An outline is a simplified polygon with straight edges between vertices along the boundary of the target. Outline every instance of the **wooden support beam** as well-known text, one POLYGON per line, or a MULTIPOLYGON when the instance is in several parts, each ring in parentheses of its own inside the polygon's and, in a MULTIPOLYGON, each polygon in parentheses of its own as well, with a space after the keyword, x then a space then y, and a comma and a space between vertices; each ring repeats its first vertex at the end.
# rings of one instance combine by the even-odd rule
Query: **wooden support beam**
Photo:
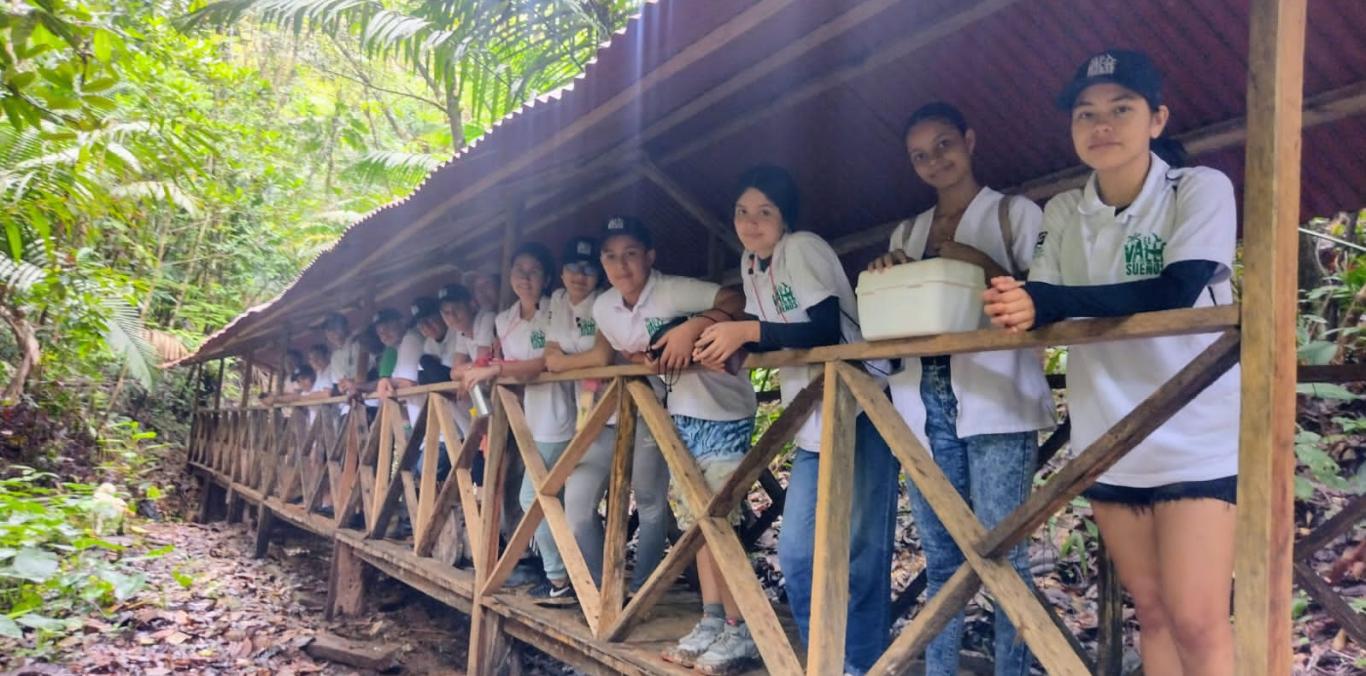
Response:
POLYGON ((901 633, 868 672, 869 676, 903 675, 909 673, 912 662, 973 597, 981 583, 975 571, 969 566, 961 566, 935 595, 930 598, 911 622, 903 628, 901 633))
POLYGON ((482 590, 498 562, 499 529, 506 479, 510 439, 507 415, 500 399, 495 397, 490 425, 482 491, 480 499, 478 543, 474 548, 475 581, 472 603, 470 638, 468 653, 467 672, 471 674, 487 674, 492 672, 496 654, 500 653, 504 639, 501 621, 488 607, 489 602, 482 590))
POLYGON ((274 522, 275 518, 271 508, 267 506, 264 501, 257 506, 257 516, 253 548, 253 559, 264 559, 268 552, 270 537, 274 528, 274 522))
POLYGON ((1332 586, 1315 572, 1308 561, 1298 561, 1293 564, 1294 580, 1358 645, 1366 645, 1366 617, 1352 608, 1332 586))
POLYGON ((1102 541, 1099 546, 1097 557, 1099 564, 1097 585, 1098 589, 1096 672, 1098 676, 1123 676, 1124 633, 1123 600, 1123 590, 1113 561, 1108 555, 1102 541))
POLYGON ((364 606, 366 567, 362 558, 356 554, 354 548, 339 538, 334 538, 330 569, 327 588, 327 598, 324 611, 326 619, 330 620, 340 616, 353 616, 361 613, 364 606))
POLYGON ((837 373, 837 362, 826 363, 823 388, 821 448, 818 471, 810 615, 817 620, 810 623, 811 634, 808 648, 807 675, 842 673, 845 663, 845 640, 849 593, 850 524, 852 519, 853 455, 855 436, 855 414, 853 400, 837 373))
POLYGON ((615 379, 611 390, 617 394, 617 434, 607 488, 607 508, 600 577, 599 637, 603 636, 607 627, 611 626, 621 614, 625 598, 626 547, 628 534, 631 480, 636 432, 636 409, 632 398, 624 395, 623 379, 615 379))
POLYGON ((1295 464, 1293 445, 1295 410, 1298 232, 1300 201, 1302 110, 1307 2, 1303 0, 1252 0, 1250 12, 1248 111, 1244 219, 1243 297, 1255 301, 1258 311, 1243 317, 1242 380, 1238 490, 1237 537, 1235 549, 1235 670, 1241 676, 1269 676, 1291 671, 1291 590, 1294 519, 1293 483, 1295 464))
POLYGON ((736 253, 743 253, 744 248, 740 243, 733 227, 722 221, 673 178, 669 176, 650 157, 643 157, 639 166, 641 174, 663 191, 697 222, 736 253))

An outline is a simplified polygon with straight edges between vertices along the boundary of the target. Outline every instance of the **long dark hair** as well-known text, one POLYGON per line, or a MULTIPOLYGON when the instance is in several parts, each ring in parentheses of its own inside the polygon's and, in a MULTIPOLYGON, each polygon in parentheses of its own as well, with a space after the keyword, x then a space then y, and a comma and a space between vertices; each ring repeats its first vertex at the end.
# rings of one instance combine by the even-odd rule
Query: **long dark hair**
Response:
POLYGON ((800 206, 800 191, 795 180, 787 170, 779 166, 765 164, 752 167, 743 172, 738 179, 731 200, 732 207, 748 189, 758 190, 777 207, 784 222, 790 231, 796 229, 800 206))
POLYGON ((970 128, 965 116, 955 105, 942 101, 936 101, 921 106, 911 113, 904 124, 902 136, 903 140, 907 138, 914 127, 919 124, 931 120, 944 122, 956 128, 961 134, 965 134, 970 128))

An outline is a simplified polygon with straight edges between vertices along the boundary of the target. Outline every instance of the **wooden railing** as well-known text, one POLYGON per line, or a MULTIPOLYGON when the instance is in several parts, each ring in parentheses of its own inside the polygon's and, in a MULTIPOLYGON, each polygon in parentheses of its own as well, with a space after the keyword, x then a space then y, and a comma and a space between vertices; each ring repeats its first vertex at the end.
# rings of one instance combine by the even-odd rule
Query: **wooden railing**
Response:
POLYGON ((455 424, 450 383, 402 389, 396 397, 423 397, 424 405, 416 421, 408 421, 398 399, 382 399, 372 423, 354 401, 344 417, 336 411, 345 398, 198 412, 190 460, 266 510, 302 512, 304 525, 324 534, 361 533, 366 540, 386 540, 411 561, 430 559, 440 539, 468 540, 473 580, 446 591, 468 598, 472 616, 469 673, 492 673, 501 639, 499 616, 492 609, 541 522, 549 527, 578 595, 583 618, 597 641, 625 642, 670 589, 704 544, 713 551, 721 574, 734 595, 770 673, 838 674, 843 667, 855 405, 864 411, 889 444, 910 482, 923 494, 967 559, 938 594, 928 601, 873 668, 874 674, 902 673, 933 636, 984 586, 990 591, 1049 674, 1089 674, 1095 663, 1005 558, 1009 552, 1184 405, 1239 361, 1238 307, 1148 313, 1120 319, 1072 321, 1023 335, 984 331, 754 355, 746 363, 752 367, 822 362, 824 369, 770 426, 723 488, 713 495, 639 367, 615 367, 544 376, 539 381, 600 378, 607 388, 557 462, 547 468, 536 450, 514 382, 494 385, 492 414, 477 418, 464 436, 455 424), (1194 333, 1219 333, 1217 340, 1090 447, 1080 450, 1005 520, 988 532, 948 481, 876 383, 848 360, 949 354, 1194 333), (743 543, 727 518, 818 405, 823 418, 813 579, 811 636, 804 663, 749 564, 743 543), (624 602, 631 451, 637 417, 652 433, 690 511, 702 516, 680 536, 640 590, 624 602), (601 584, 595 584, 558 497, 567 479, 614 412, 619 422, 607 497, 607 518, 601 584), (535 499, 503 544, 499 532, 509 462, 515 452, 535 487, 535 499), (482 446, 485 456, 482 487, 477 487, 470 467, 482 446), (438 455, 443 448, 452 467, 439 482, 438 455), (404 514, 411 536, 395 526, 404 514))

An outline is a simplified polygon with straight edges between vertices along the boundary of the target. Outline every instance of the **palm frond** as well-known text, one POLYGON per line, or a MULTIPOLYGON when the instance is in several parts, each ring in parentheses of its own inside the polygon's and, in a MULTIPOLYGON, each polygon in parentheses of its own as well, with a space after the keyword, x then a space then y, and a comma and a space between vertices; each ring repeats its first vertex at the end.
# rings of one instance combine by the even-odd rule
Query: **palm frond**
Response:
POLYGON ((101 296, 100 301, 105 311, 104 329, 103 334, 106 344, 114 355, 127 366, 128 373, 146 388, 150 389, 155 376, 156 353, 144 338, 144 329, 137 310, 120 297, 105 294, 101 296))
POLYGON ((363 181, 374 183, 384 183, 392 185, 414 185, 439 166, 445 160, 432 154, 394 151, 374 151, 365 154, 346 170, 363 181))
POLYGON ((182 209, 191 217, 197 217, 199 213, 199 203, 197 199, 183 190, 180 186, 172 182, 162 181, 139 181, 115 186, 110 190, 110 194, 115 197, 137 201, 152 202, 162 202, 172 204, 182 209))

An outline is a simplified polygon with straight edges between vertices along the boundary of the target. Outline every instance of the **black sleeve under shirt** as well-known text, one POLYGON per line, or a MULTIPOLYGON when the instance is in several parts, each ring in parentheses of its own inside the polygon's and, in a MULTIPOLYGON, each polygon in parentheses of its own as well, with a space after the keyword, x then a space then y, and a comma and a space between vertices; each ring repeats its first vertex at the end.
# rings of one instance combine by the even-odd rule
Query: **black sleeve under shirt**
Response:
POLYGON ((1219 268, 1219 264, 1209 260, 1186 260, 1167 265, 1158 277, 1130 282, 1102 285, 1080 286, 1064 286, 1039 282, 1028 282, 1024 288, 1034 301, 1035 309, 1034 327, 1038 328, 1060 320, 1077 317, 1113 317, 1145 312, 1192 307, 1199 296, 1204 291, 1219 268))
POLYGON ((760 340, 747 346, 752 351, 759 352, 783 349, 807 348, 840 343, 842 338, 840 318, 840 310, 838 298, 832 295, 806 309, 810 321, 795 323, 784 323, 760 321, 760 340))

